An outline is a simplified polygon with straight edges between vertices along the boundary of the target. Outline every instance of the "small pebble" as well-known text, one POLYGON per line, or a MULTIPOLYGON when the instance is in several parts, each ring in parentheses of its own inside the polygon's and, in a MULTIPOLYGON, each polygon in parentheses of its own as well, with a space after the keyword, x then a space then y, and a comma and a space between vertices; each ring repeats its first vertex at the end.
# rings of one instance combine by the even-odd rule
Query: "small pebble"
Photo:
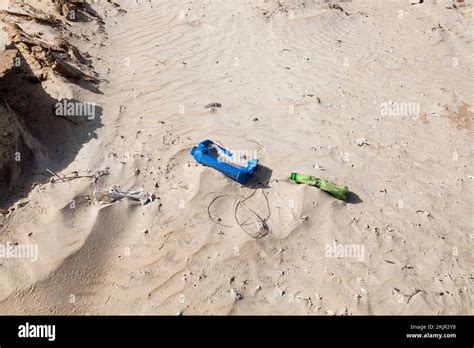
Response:
POLYGON ((321 170, 324 171, 325 169, 321 166, 317 164, 316 164, 312 166, 314 167, 313 168, 317 170, 321 170))

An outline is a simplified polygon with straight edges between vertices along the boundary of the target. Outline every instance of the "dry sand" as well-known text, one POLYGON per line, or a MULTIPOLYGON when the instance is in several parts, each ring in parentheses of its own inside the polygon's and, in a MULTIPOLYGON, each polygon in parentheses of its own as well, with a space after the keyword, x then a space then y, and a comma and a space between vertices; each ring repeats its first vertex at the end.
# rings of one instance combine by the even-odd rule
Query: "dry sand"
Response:
MULTIPOLYGON (((58 74, 47 74, 37 88, 45 95, 23 103, 27 110, 13 110, 19 114, 35 114, 40 119, 33 137, 45 151, 19 177, 29 186, 17 187, 2 199, 14 208, 5 210, 0 225, 0 244, 37 245, 38 258, 0 258, 0 313, 15 314, 429 314, 473 314, 474 223, 473 216, 474 154, 473 1, 387 1, 359 0, 332 6, 323 1, 136 1, 120 1, 120 7, 105 1, 90 5, 100 17, 72 23, 64 30, 17 18, 20 27, 31 33, 41 30, 43 39, 51 42, 60 31, 82 52, 88 52, 93 65, 81 70, 102 80, 96 88, 82 82, 75 84, 58 74), (242 186, 212 169, 196 164, 189 149, 208 137, 235 150, 256 153, 262 166, 257 179, 266 184, 263 189, 242 186), (64 97, 98 105, 96 119, 75 124, 47 113, 48 106, 64 97), (252 195, 245 205, 267 218, 269 233, 259 240, 249 236, 235 223, 234 206, 239 197, 252 195), (348 186, 352 192, 347 203, 339 201, 316 188, 292 183, 287 177, 293 171, 324 177, 348 186), (98 193, 114 185, 151 192, 157 198, 145 205, 126 199, 106 204, 97 202, 98 193), (49 182, 47 168, 60 175, 91 175, 107 169, 109 175, 49 182), (347 251, 333 258, 325 252, 333 245, 361 252, 355 255, 347 251), (217 197, 209 213, 219 224, 208 219, 208 204, 217 197), (222 103, 220 108, 206 109, 207 103, 222 103), (356 145, 362 137, 368 144, 356 145)), ((247 227, 253 234, 263 227, 257 223, 247 227)), ((22 11, 17 2, 9 10, 22 11)), ((241 219, 251 214, 243 209, 241 219)))

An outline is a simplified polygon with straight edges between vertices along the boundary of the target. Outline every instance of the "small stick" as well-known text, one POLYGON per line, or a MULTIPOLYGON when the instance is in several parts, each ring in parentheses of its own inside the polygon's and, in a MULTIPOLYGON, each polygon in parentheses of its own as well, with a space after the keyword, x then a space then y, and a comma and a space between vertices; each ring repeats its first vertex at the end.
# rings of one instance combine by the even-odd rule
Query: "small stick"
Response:
POLYGON ((420 292, 424 291, 420 289, 415 289, 413 293, 409 295, 408 294, 407 304, 408 304, 412 297, 419 293, 420 292))
POLYGON ((58 175, 58 174, 53 171, 48 169, 48 168, 45 169, 51 174, 57 177, 61 180, 63 180, 63 178, 58 175))
POLYGON ((67 176, 61 177, 56 173, 48 169, 46 169, 48 172, 54 175, 60 179, 62 181, 70 181, 79 178, 86 178, 97 179, 102 176, 108 175, 109 174, 103 171, 100 171, 92 175, 85 175, 67 176))
POLYGON ((143 55, 143 57, 147 57, 153 59, 163 65, 166 65, 164 62, 156 58, 149 55, 143 55))

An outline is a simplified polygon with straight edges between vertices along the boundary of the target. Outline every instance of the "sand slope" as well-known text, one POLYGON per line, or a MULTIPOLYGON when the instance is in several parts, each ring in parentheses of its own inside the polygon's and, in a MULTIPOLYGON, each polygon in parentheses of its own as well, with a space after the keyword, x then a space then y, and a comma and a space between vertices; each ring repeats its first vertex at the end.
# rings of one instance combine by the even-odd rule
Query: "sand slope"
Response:
POLYGON ((104 80, 101 94, 85 94, 82 99, 91 100, 103 108, 97 136, 84 143, 63 173, 108 169, 109 174, 92 185, 87 178, 37 186, 28 196, 29 204, 3 219, 0 241, 38 244, 39 261, 12 259, 0 261, 0 313, 253 314, 473 314, 473 144, 473 14, 470 2, 455 9, 430 1, 414 6, 408 1, 354 1, 333 9, 323 2, 277 1, 120 1, 122 10, 103 4, 94 5, 104 18, 107 37, 101 44, 82 43, 94 59, 95 69, 104 80), (209 137, 235 150, 255 152, 264 167, 258 178, 266 184, 263 189, 243 187, 211 169, 196 164, 189 153, 192 146, 209 137), (246 205, 268 219, 269 234, 256 241, 234 223, 235 195, 248 196, 256 191, 246 205), (341 202, 315 188, 293 184, 286 179, 294 171, 322 176, 348 186, 353 193, 348 202, 341 202), (158 198, 145 206, 125 199, 106 205, 94 202, 94 190, 107 190, 113 183, 127 189, 143 187, 158 198), (363 245, 363 257, 326 257, 326 245, 363 245), (382 106, 391 102, 419 106, 420 114, 384 114, 382 106), (208 219, 207 205, 218 195, 224 195, 212 205, 211 216, 220 219, 221 226, 208 219), (205 109, 212 102, 222 103, 222 108, 205 109), (358 138, 366 138, 369 145, 357 146, 358 138))

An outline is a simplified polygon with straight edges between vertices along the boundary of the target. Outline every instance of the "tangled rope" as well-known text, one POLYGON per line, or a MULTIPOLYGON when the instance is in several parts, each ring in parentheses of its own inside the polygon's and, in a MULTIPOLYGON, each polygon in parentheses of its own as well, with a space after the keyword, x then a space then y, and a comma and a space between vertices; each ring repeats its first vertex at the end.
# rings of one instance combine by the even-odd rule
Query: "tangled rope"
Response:
MULTIPOLYGON (((226 227, 233 227, 233 226, 222 224, 220 218, 216 219, 212 216, 211 211, 211 207, 218 199, 226 197, 236 197, 241 199, 236 202, 234 209, 234 218, 238 226, 246 233, 253 238, 258 239, 263 237, 269 233, 269 228, 267 222, 271 215, 269 200, 262 186, 254 190, 250 195, 246 196, 235 194, 220 194, 214 197, 207 207, 207 211, 209 219, 215 223, 221 226, 226 227), (252 198, 256 193, 260 189, 264 197, 265 197, 268 213, 266 217, 263 217, 258 213, 249 207, 245 205, 245 202, 252 198), (238 211, 240 207, 245 207, 256 217, 258 221, 248 222, 252 216, 250 216, 242 222, 238 220, 238 211), (248 231, 244 226, 255 225, 253 224, 260 223, 260 228, 257 234, 253 234, 248 231)), ((264 185, 260 183, 257 183, 249 187, 251 188, 256 185, 264 185)), ((206 196, 213 193, 218 193, 216 192, 209 192, 206 196)))

